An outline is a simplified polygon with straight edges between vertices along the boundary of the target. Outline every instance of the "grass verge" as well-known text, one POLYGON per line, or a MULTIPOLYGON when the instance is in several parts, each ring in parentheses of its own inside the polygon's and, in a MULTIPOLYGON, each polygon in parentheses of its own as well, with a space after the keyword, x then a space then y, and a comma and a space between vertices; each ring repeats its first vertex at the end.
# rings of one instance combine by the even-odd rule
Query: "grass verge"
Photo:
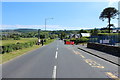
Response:
POLYGON ((26 53, 33 50, 38 48, 42 46, 39 45, 33 45, 35 46, 31 47, 19 50, 14 51, 9 53, 1 54, 0 55, 1 61, 0 59, 0 64, 1 64, 10 60, 16 57, 26 53))
POLYGON ((55 40, 57 39, 51 39, 47 40, 44 44, 46 45, 54 41, 55 40))
MULTIPOLYGON (((0 55, 0 64, 1 64, 10 60, 16 57, 26 53, 30 51, 34 50, 41 47, 41 45, 35 45, 32 47, 26 48, 19 50, 14 51, 9 53, 1 54, 0 55)), ((55 40, 56 39, 49 39, 51 40, 47 40, 44 44, 45 45, 49 44, 55 40)))

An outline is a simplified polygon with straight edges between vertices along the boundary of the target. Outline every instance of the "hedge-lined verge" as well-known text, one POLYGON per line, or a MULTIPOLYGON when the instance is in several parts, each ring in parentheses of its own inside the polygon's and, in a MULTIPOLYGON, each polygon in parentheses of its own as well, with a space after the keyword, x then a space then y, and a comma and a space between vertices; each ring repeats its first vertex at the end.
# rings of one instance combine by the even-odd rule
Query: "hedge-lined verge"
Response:
MULTIPOLYGON (((24 48, 26 49, 22 48, 24 49, 15 50, 11 52, 3 54, 0 54, 0 58, 1 57, 0 59, 3 59, 1 60, 0 61, 0 65, 1 64, 10 60, 14 58, 23 54, 25 54, 31 51, 41 47, 41 45, 33 45, 32 47, 24 48)), ((49 44, 55 40, 57 39, 48 39, 50 40, 45 40, 47 41, 43 43, 46 45, 49 44)), ((25 41, 25 43, 26 43, 26 42, 25 41)))
POLYGON ((77 39, 73 38, 69 40, 72 41, 74 41, 76 43, 74 44, 85 43, 89 41, 89 38, 83 37, 77 39))
POLYGON ((37 41, 29 41, 31 42, 19 43, 19 42, 15 44, 11 44, 5 45, 0 47, 0 51, 2 54, 12 52, 12 51, 21 49, 31 47, 36 44, 37 41))

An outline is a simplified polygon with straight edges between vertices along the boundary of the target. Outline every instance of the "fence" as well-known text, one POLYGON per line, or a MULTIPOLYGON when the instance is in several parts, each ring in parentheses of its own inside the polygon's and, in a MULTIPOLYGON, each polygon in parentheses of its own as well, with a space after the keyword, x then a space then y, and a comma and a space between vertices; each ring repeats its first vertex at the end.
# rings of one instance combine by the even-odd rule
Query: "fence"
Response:
POLYGON ((120 41, 120 35, 113 35, 107 36, 109 35, 105 35, 103 36, 91 36, 89 40, 89 42, 98 43, 112 45, 116 45, 116 47, 118 43, 119 45, 120 41))

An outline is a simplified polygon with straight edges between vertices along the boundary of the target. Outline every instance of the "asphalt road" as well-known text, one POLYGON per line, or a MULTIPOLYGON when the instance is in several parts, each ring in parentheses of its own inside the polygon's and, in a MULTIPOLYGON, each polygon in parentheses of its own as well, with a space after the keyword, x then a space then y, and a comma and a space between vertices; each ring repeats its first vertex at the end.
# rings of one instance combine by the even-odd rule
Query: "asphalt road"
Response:
POLYGON ((38 49, 23 55, 12 60, 8 62, 3 64, 2 67, 2 77, 5 78, 117 78, 118 76, 118 66, 101 59, 91 55, 78 49, 77 48, 75 45, 65 45, 64 46, 63 41, 57 40, 52 43, 48 45, 42 47, 38 49))

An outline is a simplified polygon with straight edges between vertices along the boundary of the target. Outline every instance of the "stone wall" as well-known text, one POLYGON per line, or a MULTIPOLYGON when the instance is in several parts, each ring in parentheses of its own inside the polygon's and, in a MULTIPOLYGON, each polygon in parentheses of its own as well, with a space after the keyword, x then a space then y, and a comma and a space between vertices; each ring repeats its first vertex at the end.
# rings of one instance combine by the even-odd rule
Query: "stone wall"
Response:
POLYGON ((120 47, 115 46, 111 46, 103 44, 95 43, 88 43, 87 46, 87 48, 89 48, 101 51, 115 56, 120 57, 120 47))

